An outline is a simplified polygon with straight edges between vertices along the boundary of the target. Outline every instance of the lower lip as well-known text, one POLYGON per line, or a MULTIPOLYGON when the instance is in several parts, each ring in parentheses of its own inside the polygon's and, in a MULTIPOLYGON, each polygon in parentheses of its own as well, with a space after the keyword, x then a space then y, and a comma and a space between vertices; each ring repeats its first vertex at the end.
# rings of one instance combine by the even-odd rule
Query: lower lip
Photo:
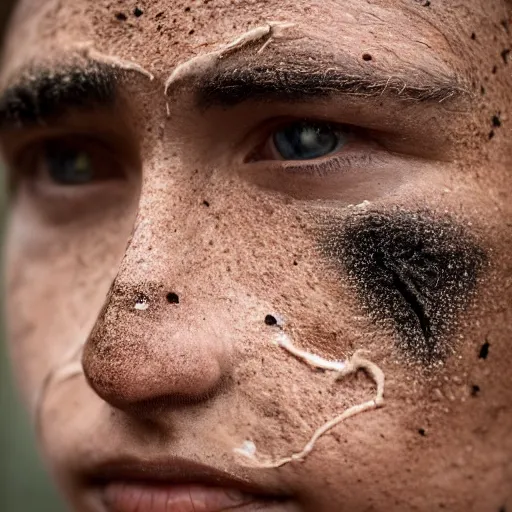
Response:
POLYGON ((233 490, 196 485, 162 485, 136 484, 130 483, 111 483, 105 487, 103 495, 105 504, 109 512, 221 512, 227 510, 248 510, 248 506, 257 502, 257 498, 233 490))

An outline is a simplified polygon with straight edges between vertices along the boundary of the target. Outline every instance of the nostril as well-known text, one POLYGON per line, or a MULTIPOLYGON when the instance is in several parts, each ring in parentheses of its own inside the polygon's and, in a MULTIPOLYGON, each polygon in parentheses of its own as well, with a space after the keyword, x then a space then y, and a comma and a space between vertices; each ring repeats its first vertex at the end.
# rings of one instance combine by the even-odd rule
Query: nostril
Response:
POLYGON ((179 296, 175 293, 173 292, 169 292, 166 297, 167 301, 171 304, 179 304, 180 302, 179 296))

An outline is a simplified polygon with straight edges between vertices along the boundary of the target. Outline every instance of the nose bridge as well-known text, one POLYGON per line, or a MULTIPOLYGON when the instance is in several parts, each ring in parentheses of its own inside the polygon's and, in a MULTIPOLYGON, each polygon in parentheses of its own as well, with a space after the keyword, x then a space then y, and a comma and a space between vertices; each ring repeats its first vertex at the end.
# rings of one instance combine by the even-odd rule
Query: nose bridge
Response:
POLYGON ((204 302, 189 296, 183 299, 184 281, 191 278, 189 266, 193 266, 194 253, 188 246, 198 246, 191 240, 201 233, 190 220, 192 205, 188 207, 188 220, 185 215, 178 231, 178 222, 173 213, 173 204, 177 199, 167 193, 153 189, 143 190, 136 224, 122 263, 103 310, 85 346, 83 361, 85 374, 91 386, 102 398, 119 408, 130 408, 135 404, 165 398, 196 401, 213 394, 229 371, 231 340, 223 327, 227 321, 223 308, 205 308, 204 302))

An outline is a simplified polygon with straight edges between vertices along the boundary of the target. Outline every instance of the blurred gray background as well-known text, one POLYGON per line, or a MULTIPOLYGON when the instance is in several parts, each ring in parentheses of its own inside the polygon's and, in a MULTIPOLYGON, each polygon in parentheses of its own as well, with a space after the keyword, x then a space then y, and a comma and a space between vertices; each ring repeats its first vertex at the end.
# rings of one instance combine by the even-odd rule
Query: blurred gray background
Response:
MULTIPOLYGON (((4 332, 1 328, 0 345, 0 512, 64 512, 64 507, 59 503, 57 495, 44 470, 37 454, 32 430, 24 410, 19 402, 12 382, 6 349, 4 332)), ((4 24, 12 0, 0 0, 0 36, 2 35, 4 24)), ((5 216, 5 199, 3 195, 3 179, 0 182, 0 214, 1 228, 0 233, 3 239, 5 216)), ((4 173, 0 162, 0 174, 2 178, 4 173)))

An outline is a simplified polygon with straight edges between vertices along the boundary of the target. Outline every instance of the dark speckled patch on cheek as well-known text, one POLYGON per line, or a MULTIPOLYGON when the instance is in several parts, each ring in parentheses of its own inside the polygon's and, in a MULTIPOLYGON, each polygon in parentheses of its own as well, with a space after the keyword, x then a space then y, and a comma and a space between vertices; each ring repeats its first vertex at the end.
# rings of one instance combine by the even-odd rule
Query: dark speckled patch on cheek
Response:
POLYGON ((341 221, 331 222, 322 236, 322 246, 329 259, 335 263, 343 277, 348 277, 355 290, 364 309, 376 321, 391 321, 396 332, 398 346, 410 357, 427 364, 444 358, 452 347, 447 336, 455 330, 459 315, 468 304, 476 288, 479 277, 486 265, 487 259, 486 255, 468 229, 448 218, 440 219, 427 212, 413 212, 395 211, 387 213, 370 211, 355 213, 341 221))

